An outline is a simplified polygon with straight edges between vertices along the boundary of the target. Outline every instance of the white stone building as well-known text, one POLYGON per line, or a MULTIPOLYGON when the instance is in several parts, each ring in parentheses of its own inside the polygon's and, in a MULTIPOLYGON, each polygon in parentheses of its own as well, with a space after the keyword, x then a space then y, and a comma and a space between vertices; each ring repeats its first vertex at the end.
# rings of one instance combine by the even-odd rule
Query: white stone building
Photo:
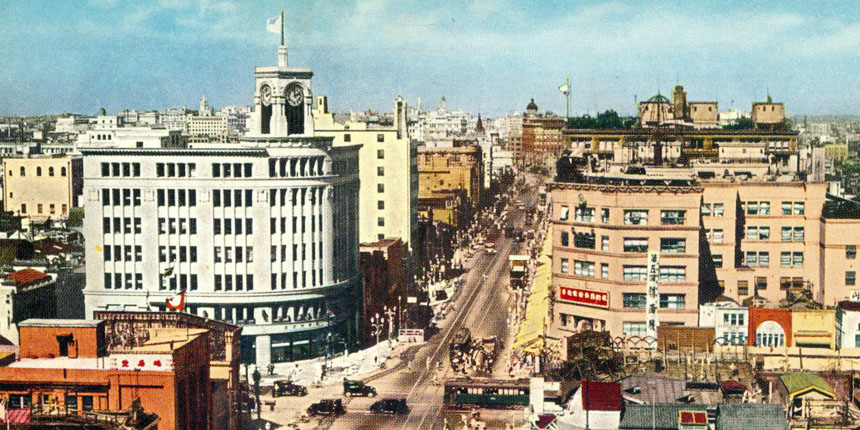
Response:
POLYGON ((747 307, 741 306, 734 302, 728 300, 702 304, 699 308, 699 327, 714 327, 715 331, 715 338, 718 343, 726 345, 746 345, 748 336, 749 312, 747 307))
POLYGON ((357 345, 361 295, 360 272, 358 265, 358 146, 332 147, 332 138, 315 137, 311 112, 311 70, 287 66, 286 47, 280 46, 278 66, 256 68, 255 110, 248 136, 234 147, 179 149, 84 149, 84 191, 87 285, 84 291, 87 316, 95 310, 142 310, 163 308, 167 298, 186 290, 187 311, 203 316, 243 324, 242 359, 260 365, 315 357, 357 345))

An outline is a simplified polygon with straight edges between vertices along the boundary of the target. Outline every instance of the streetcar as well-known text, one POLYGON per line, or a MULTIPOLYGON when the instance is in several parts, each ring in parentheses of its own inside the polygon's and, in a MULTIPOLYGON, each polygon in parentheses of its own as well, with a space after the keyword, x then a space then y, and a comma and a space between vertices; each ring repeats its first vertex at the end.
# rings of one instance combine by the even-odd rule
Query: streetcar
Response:
POLYGON ((529 379, 525 378, 514 380, 499 380, 483 378, 456 378, 447 380, 444 385, 444 406, 449 409, 468 409, 473 407, 492 408, 508 408, 529 406, 529 379))

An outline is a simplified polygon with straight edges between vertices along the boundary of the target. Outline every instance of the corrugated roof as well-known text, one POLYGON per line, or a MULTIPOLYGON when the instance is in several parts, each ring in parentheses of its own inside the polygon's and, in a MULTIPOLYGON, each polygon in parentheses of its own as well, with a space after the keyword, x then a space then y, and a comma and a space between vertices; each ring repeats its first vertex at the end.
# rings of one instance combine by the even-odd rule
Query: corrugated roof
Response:
POLYGON ((96 327, 103 321, 99 320, 69 319, 40 319, 32 318, 21 322, 17 325, 20 327, 96 327))
POLYGON ((775 404, 749 403, 740 403, 738 404, 722 404, 718 405, 718 412, 716 422, 715 430, 735 430, 739 429, 750 430, 788 430, 788 425, 783 410, 779 405, 775 404))
POLYGON ((619 383, 583 380, 581 384, 582 396, 582 405, 584 410, 597 411, 620 411, 622 407, 621 386, 619 383))
POLYGON ((666 429, 677 430, 679 426, 679 411, 707 412, 705 405, 689 404, 653 404, 649 405, 643 404, 625 404, 619 425, 619 429, 666 429))
POLYGON ((40 271, 28 268, 15 272, 11 273, 7 275, 7 279, 14 280, 18 286, 26 285, 35 282, 43 280, 50 276, 40 271))
POLYGON ((807 372, 794 372, 788 374, 782 375, 780 379, 791 397, 804 394, 810 391, 816 391, 832 398, 836 397, 830 385, 820 376, 816 374, 807 372))

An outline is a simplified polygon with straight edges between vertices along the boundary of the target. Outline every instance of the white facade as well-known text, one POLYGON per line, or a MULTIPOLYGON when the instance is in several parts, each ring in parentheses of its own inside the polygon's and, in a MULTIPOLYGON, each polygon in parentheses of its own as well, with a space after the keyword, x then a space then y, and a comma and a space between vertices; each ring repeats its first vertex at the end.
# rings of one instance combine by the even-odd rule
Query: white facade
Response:
POLYGON ((385 238, 399 238, 411 249, 414 232, 417 226, 418 170, 417 163, 417 144, 408 134, 406 113, 407 109, 406 102, 399 96, 394 101, 393 126, 382 127, 354 121, 336 122, 334 115, 327 110, 327 100, 325 96, 317 96, 317 104, 314 113, 315 133, 319 136, 331 136, 335 147, 360 144, 360 180, 361 184, 359 218, 361 243, 370 243, 385 238))
POLYGON ((840 303, 836 310, 836 349, 849 348, 860 348, 860 303, 852 302, 840 303))
MULTIPOLYGON (((163 307, 166 299, 184 290, 189 313, 243 324, 242 358, 262 366, 269 363, 298 360, 325 355, 326 349, 340 350, 356 345, 361 295, 360 272, 358 265, 358 146, 332 148, 332 138, 314 137, 312 119, 301 135, 289 135, 290 125, 273 118, 268 130, 261 129, 258 114, 253 136, 232 147, 183 149, 84 149, 84 193, 87 285, 84 291, 87 316, 95 310, 144 310, 163 307)), ((283 61, 277 68, 257 68, 257 92, 263 83, 278 88, 288 88, 297 81, 309 90, 309 70, 295 76, 283 61)), ((255 96, 258 113, 263 100, 255 96)))
POLYGON ((748 308, 729 301, 724 302, 718 302, 702 304, 699 308, 699 327, 715 327, 715 340, 720 344, 747 345, 749 319, 748 308))

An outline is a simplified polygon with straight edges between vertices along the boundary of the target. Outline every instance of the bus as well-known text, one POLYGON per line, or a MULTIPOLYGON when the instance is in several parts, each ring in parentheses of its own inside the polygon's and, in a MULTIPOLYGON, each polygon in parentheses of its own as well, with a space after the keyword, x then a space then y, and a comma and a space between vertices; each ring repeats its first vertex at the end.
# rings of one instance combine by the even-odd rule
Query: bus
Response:
POLYGON ((444 407, 450 409, 469 409, 474 407, 489 408, 508 408, 529 406, 529 379, 525 378, 514 380, 500 380, 481 378, 456 378, 447 380, 444 385, 444 407))

